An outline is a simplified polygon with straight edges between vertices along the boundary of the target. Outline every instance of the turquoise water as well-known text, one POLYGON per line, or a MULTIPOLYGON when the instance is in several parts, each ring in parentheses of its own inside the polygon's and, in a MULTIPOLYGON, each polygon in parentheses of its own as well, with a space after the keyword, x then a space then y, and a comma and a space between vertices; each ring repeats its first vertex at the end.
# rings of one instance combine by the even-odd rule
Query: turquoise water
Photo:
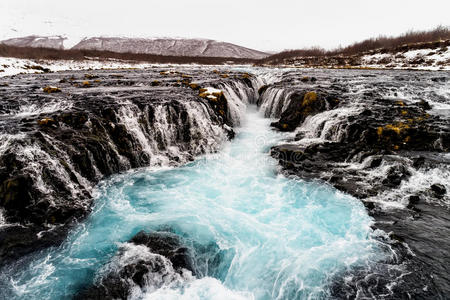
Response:
POLYGON ((359 201, 323 184, 290 179, 276 173, 277 163, 268 154, 270 146, 286 137, 282 134, 271 130, 269 126, 271 120, 265 119, 256 111, 250 109, 237 137, 218 153, 209 155, 180 168, 153 170, 141 170, 113 177, 98 186, 95 209, 91 216, 72 233, 63 245, 40 256, 24 269, 15 271, 10 281, 9 298, 33 299, 57 299, 68 298, 80 287, 93 280, 99 269, 110 261, 120 247, 140 230, 170 230, 182 236, 184 241, 198 254, 197 263, 201 271, 196 278, 185 276, 176 285, 168 284, 159 290, 149 289, 134 295, 138 298, 155 299, 281 299, 327 298, 329 285, 334 277, 353 267, 369 264, 380 259, 383 255, 372 238, 371 219, 359 201), (220 261, 207 259, 215 255, 220 261))

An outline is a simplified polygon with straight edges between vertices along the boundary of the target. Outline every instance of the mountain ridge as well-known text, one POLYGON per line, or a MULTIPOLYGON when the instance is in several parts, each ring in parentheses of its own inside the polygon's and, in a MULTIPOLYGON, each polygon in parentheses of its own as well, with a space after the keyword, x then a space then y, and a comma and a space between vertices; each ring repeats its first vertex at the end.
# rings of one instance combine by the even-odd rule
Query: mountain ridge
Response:
POLYGON ((14 38, 0 41, 0 44, 23 47, 38 47, 58 49, 89 50, 99 50, 116 52, 121 53, 132 53, 177 56, 220 57, 241 58, 260 59, 268 56, 269 54, 262 51, 256 50, 230 43, 218 41, 210 39, 190 38, 165 38, 167 37, 143 38, 113 37, 88 37, 83 39, 70 48, 65 48, 64 43, 65 37, 61 36, 44 36, 33 35, 24 37, 14 38))

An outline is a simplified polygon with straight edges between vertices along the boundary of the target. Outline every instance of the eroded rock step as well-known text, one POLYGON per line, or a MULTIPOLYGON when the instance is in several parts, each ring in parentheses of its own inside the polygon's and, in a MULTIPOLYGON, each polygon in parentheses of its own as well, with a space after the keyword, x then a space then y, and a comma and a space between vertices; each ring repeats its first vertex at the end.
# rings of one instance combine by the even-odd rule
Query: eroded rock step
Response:
POLYGON ((286 175, 326 181, 337 188, 362 200, 376 221, 374 226, 388 233, 391 246, 399 253, 397 257, 373 267, 372 271, 353 272, 349 274, 353 279, 343 285, 338 283, 334 291, 338 298, 358 294, 363 297, 403 298, 445 298, 450 292, 450 279, 448 270, 450 242, 449 208, 450 200, 450 161, 448 154, 450 147, 450 121, 449 72, 442 73, 393 71, 389 72, 360 72, 338 71, 301 73, 293 71, 284 73, 280 82, 259 89, 261 96, 258 102, 267 115, 279 119, 271 125, 280 130, 293 132, 291 140, 286 143, 272 148, 271 155, 278 158, 286 175), (408 270, 406 276, 397 270, 408 270))
POLYGON ((234 136, 233 126, 238 125, 240 120, 239 107, 255 100, 256 77, 246 73, 198 67, 187 68, 156 67, 148 70, 103 70, 88 72, 65 72, 41 75, 20 75, 1 79, 0 94, 0 218, 2 222, 0 232, 0 263, 4 264, 26 254, 61 242, 70 226, 88 214, 92 203, 92 188, 102 178, 134 168, 185 163, 204 153, 216 151, 224 141, 234 136))

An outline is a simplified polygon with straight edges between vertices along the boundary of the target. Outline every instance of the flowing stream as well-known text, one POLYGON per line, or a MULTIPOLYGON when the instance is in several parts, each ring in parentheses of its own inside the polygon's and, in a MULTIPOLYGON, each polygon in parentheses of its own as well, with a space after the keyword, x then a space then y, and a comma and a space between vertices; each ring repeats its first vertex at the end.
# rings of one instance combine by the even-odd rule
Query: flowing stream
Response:
POLYGON ((94 210, 90 217, 73 231, 62 246, 48 250, 21 269, 16 269, 7 286, 9 299, 66 299, 120 262, 114 262, 118 248, 125 249, 129 259, 147 255, 141 247, 126 242, 139 231, 168 230, 180 236, 186 245, 192 249, 199 272, 194 277, 188 272, 175 274, 159 288, 148 287, 135 289, 131 298, 150 299, 308 299, 327 298, 332 281, 352 268, 365 266, 385 257, 370 227, 372 221, 361 202, 321 183, 287 178, 277 173, 277 162, 269 156, 270 146, 282 141, 287 135, 269 129, 270 121, 253 107, 249 107, 237 137, 218 153, 207 155, 182 167, 153 170, 143 169, 115 176, 98 185, 94 210))

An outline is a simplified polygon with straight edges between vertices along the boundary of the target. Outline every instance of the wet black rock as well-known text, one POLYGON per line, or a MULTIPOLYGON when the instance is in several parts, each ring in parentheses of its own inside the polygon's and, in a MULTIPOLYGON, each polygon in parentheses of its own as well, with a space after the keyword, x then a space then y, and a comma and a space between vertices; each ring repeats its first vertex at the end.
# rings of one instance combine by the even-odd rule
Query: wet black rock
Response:
POLYGON ((442 197, 446 192, 446 188, 441 184, 432 184, 430 188, 437 197, 442 197))
POLYGON ((420 196, 421 195, 411 195, 410 197, 409 195, 408 201, 407 208, 412 209, 417 209, 416 207, 417 203, 418 205, 422 200, 420 196))
POLYGON ((382 182, 385 186, 392 188, 396 187, 400 185, 402 181, 410 177, 411 173, 408 170, 404 165, 396 165, 389 168, 386 177, 382 182))
POLYGON ((193 255, 188 248, 184 246, 182 242, 178 236, 170 232, 153 232, 149 233, 141 231, 130 240, 129 243, 146 247, 144 249, 140 249, 136 256, 131 258, 127 251, 133 251, 133 246, 127 248, 126 246, 114 257, 107 269, 107 273, 102 275, 93 285, 82 289, 73 299, 128 299, 131 293, 132 289, 139 289, 143 291, 147 289, 158 288, 175 280, 179 279, 186 270, 193 272, 194 270, 193 255))
POLYGON ((189 270, 195 274, 194 267, 194 263, 192 259, 192 254, 187 247, 183 246, 178 236, 172 233, 168 232, 162 232, 146 233, 145 231, 141 231, 129 241, 137 245, 143 245, 149 248, 152 253, 159 254, 167 258, 171 261, 174 268, 175 269, 180 271, 182 268, 189 270))
POLYGON ((66 72, 41 75, 20 75, 8 79, 8 85, 0 91, 0 141, 2 145, 0 152, 0 212, 8 223, 18 223, 31 233, 20 243, 10 243, 4 234, 0 244, 0 265, 7 262, 13 252, 22 253, 32 252, 39 240, 33 228, 38 228, 42 231, 59 228, 56 232, 64 231, 88 214, 92 203, 92 189, 98 181, 107 176, 135 168, 158 164, 158 157, 166 157, 169 164, 178 164, 190 161, 197 155, 216 150, 221 139, 216 128, 222 129, 224 137, 234 138, 233 126, 236 120, 232 119, 227 98, 222 92, 216 101, 199 97, 199 91, 187 85, 175 83, 184 80, 188 83, 194 80, 200 82, 197 86, 211 86, 219 89, 228 83, 238 96, 244 91, 249 98, 255 93, 252 77, 238 73, 228 79, 221 78, 208 69, 188 69, 189 75, 182 76, 178 72, 168 73, 156 68, 142 71, 98 71, 89 75, 89 89, 81 89, 87 77, 83 72, 66 72), (44 86, 57 86, 61 93, 48 93, 41 91, 44 86), (158 85, 150 84, 157 79, 158 85))
POLYGON ((311 106, 302 104, 307 80, 299 81, 297 72, 287 71, 280 81, 267 88, 258 101, 267 116, 281 118, 272 124, 280 130, 297 132, 286 144, 271 147, 271 155, 277 159, 286 175, 308 179, 320 179, 349 194, 362 200, 370 215, 375 219, 374 227, 393 233, 384 243, 396 253, 396 259, 376 266, 371 270, 349 270, 350 281, 342 281, 343 275, 336 276, 336 286, 332 288, 332 296, 338 298, 370 297, 390 299, 409 298, 440 299, 449 293, 448 272, 441 262, 449 259, 450 240, 446 238, 448 230, 447 187, 443 184, 436 184, 428 189, 410 184, 410 179, 427 175, 430 170, 446 175, 450 162, 446 156, 450 149, 450 119, 446 113, 432 108, 436 102, 448 104, 448 99, 433 91, 444 87, 440 81, 427 80, 433 75, 425 72, 413 75, 406 72, 372 72, 339 72, 335 74, 317 71, 319 86, 313 86, 318 95, 332 95, 336 102, 315 103, 311 106), (408 100, 398 99, 400 89, 408 89, 414 96, 408 100), (392 209, 383 207, 384 202, 400 206, 405 205, 407 209, 392 209), (421 270, 422 274, 416 274, 416 270, 421 270), (435 229, 440 227, 442 234, 435 229))
POLYGON ((430 110, 431 108, 430 104, 426 101, 425 100, 421 100, 418 104, 422 109, 426 110, 430 110))
POLYGON ((296 92, 290 96, 289 103, 281 115, 280 120, 271 124, 271 126, 275 127, 282 131, 292 131, 304 121, 306 117, 323 111, 335 107, 339 102, 335 96, 326 94, 322 92, 310 91, 305 91, 301 92, 296 92))

